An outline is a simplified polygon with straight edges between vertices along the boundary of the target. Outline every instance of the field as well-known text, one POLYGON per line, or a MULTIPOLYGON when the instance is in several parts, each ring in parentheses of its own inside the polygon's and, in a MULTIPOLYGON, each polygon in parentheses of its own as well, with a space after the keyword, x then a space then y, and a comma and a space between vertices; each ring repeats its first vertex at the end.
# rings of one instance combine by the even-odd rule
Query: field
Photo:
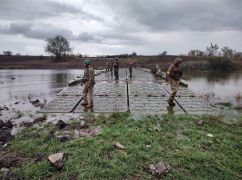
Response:
POLYGON ((74 130, 80 123, 80 119, 72 119, 64 130, 59 130, 54 124, 46 124, 36 128, 27 128, 17 135, 8 147, 1 151, 1 159, 12 161, 14 162, 10 168, 12 177, 22 177, 26 179, 47 179, 45 178, 57 179, 149 179, 159 178, 154 174, 150 173, 147 168, 152 164, 156 164, 160 162, 168 164, 171 168, 168 172, 164 174, 164 179, 242 179, 242 150, 242 123, 240 119, 236 124, 225 123, 230 121, 222 117, 208 116, 194 116, 186 115, 178 116, 166 115, 150 117, 134 117, 126 113, 116 113, 109 116, 97 116, 87 115, 83 118, 90 130, 98 127, 101 131, 97 136, 76 138, 65 142, 60 142, 52 135, 67 133, 74 134, 74 130), (47 156, 58 152, 64 152, 69 156, 64 162, 64 168, 58 172, 47 160, 47 156), (126 148, 120 149, 114 147, 114 142, 118 142, 126 148))
MULTIPOLYGON (((82 62, 87 58, 72 57, 68 57, 64 59, 57 63, 53 61, 53 58, 46 56, 6 56, 0 55, 0 69, 75 69, 84 68, 84 67, 82 62)), ((148 68, 152 68, 154 65, 158 64, 163 70, 167 69, 169 65, 173 62, 176 57, 182 57, 185 62, 190 66, 190 62, 193 66, 193 64, 201 64, 216 61, 223 58, 211 57, 203 57, 181 56, 172 56, 166 55, 168 56, 142 56, 130 57, 134 62, 136 66, 148 68)), ((100 69, 105 68, 105 63, 111 59, 107 58, 89 57, 88 59, 92 60, 93 67, 96 69, 100 69)), ((120 58, 120 67, 127 67, 127 58, 120 58)), ((242 67, 242 60, 240 59, 235 60, 237 61, 233 61, 236 67, 242 67)), ((201 66, 195 66, 199 68, 201 66)))

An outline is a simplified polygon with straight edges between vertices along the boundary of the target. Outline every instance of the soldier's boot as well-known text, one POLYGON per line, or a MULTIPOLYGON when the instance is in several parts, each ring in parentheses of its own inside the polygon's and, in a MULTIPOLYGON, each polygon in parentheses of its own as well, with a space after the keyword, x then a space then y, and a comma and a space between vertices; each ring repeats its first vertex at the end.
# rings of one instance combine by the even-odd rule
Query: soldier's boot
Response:
POLYGON ((85 107, 88 108, 92 108, 93 106, 93 104, 89 104, 85 107))
POLYGON ((86 102, 81 103, 82 106, 87 106, 89 104, 86 102))
POLYGON ((92 108, 93 106, 93 88, 90 88, 88 94, 88 102, 89 102, 87 106, 86 107, 88 108, 92 108))

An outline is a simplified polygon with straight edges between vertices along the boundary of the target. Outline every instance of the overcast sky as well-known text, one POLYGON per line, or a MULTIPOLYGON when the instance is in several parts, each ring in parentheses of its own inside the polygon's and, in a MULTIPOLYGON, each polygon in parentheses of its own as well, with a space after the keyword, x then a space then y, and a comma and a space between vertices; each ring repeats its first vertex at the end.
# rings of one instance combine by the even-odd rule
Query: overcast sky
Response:
POLYGON ((45 39, 57 35, 62 35, 68 39, 74 49, 74 54, 79 53, 93 55, 131 53, 134 51, 138 53, 147 55, 158 54, 165 50, 170 54, 185 54, 191 49, 196 49, 205 50, 210 42, 217 43, 219 47, 228 46, 238 51, 242 51, 242 0, 0 0, 0 53, 5 50, 10 50, 15 53, 39 55, 44 53, 45 39))

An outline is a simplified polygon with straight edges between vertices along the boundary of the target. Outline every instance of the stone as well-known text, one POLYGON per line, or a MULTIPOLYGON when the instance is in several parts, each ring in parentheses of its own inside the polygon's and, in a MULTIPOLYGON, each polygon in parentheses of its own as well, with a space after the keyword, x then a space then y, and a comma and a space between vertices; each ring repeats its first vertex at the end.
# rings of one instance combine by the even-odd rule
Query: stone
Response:
POLYGON ((66 123, 61 120, 59 120, 56 125, 59 129, 62 129, 66 127, 68 125, 66 123))
POLYGON ((118 142, 114 142, 113 146, 118 149, 123 150, 126 148, 121 144, 118 142))
POLYGON ((44 116, 38 117, 34 119, 33 123, 39 123, 43 122, 47 120, 47 116, 45 114, 44 116))
POLYGON ((205 122, 203 120, 199 120, 196 124, 199 126, 203 126, 205 122))
POLYGON ((33 126, 33 122, 22 122, 21 124, 20 122, 20 127, 32 127, 33 126))
POLYGON ((208 132, 207 136, 213 138, 215 136, 213 134, 209 133, 208 132))
MULTIPOLYGON (((3 147, 0 147, 0 150, 2 150, 9 146, 9 143, 6 143, 1 146, 3 147)), ((0 143, 1 145, 1 141, 0 143)))
POLYGON ((40 103, 39 99, 37 99, 33 101, 30 101, 31 104, 36 105, 38 103, 40 103))
POLYGON ((75 136, 78 137, 92 137, 96 136, 96 134, 95 130, 87 129, 82 129, 80 130, 75 130, 75 136))
POLYGON ((16 105, 20 103, 21 102, 15 102, 14 104, 16 105))
POLYGON ((69 141, 71 139, 70 135, 59 135, 56 137, 58 141, 63 142, 69 141))
POLYGON ((13 128, 13 125, 11 121, 9 119, 8 121, 4 123, 4 126, 11 129, 13 128))
POLYGON ((1 119, 0 122, 0 130, 4 125, 4 123, 1 119))
POLYGON ((100 133, 101 132, 101 128, 99 127, 94 128, 96 129, 86 129, 88 128, 84 129, 75 129, 74 133, 76 138, 81 137, 93 137, 100 133))
POLYGON ((56 168, 57 170, 61 170, 64 166, 64 158, 65 154, 63 153, 55 153, 57 154, 53 154, 48 157, 48 160, 52 166, 56 168))
POLYGON ((6 173, 10 170, 7 168, 3 168, 5 167, 1 168, 1 171, 4 173, 6 173))
POLYGON ((10 109, 6 106, 4 106, 4 110, 8 111, 10 109))
POLYGON ((153 175, 157 176, 155 177, 161 178, 168 173, 171 169, 170 165, 160 162, 160 163, 153 165, 153 164, 148 167, 149 172, 153 173, 151 174, 153 175))
POLYGON ((79 127, 82 128, 88 128, 88 127, 85 121, 81 121, 79 127))
POLYGON ((0 143, 1 141, 4 145, 7 141, 8 143, 13 137, 11 134, 11 132, 4 130, 0 130, 0 143))

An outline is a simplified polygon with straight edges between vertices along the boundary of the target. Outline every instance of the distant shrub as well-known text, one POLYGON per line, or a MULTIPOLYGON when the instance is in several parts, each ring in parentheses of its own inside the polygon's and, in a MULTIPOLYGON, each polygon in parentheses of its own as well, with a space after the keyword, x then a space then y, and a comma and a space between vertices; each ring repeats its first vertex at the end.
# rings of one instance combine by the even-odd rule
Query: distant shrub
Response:
POLYGON ((209 69, 211 70, 215 70, 228 71, 233 70, 235 69, 234 65, 230 59, 225 57, 223 58, 217 58, 210 61, 208 61, 209 65, 209 69))
POLYGON ((207 61, 203 61, 202 60, 198 61, 189 61, 182 63, 181 68, 182 71, 193 70, 193 71, 195 70, 199 70, 203 71, 208 70, 209 66, 208 68, 209 65, 207 61))
POLYGON ((208 60, 193 61, 189 61, 185 62, 181 65, 181 70, 185 71, 190 70, 198 70, 203 71, 210 70, 227 71, 234 70, 235 68, 235 66, 231 60, 225 57, 219 57, 217 58, 212 59, 208 60))

